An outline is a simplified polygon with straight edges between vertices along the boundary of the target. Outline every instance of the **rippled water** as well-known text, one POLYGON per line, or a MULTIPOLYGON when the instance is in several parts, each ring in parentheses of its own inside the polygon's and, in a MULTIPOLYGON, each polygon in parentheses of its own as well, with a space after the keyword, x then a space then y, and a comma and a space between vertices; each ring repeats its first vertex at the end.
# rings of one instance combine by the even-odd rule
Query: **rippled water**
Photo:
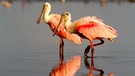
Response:
MULTIPOLYGON (((7 9, 1 5, 0 6, 0 76, 48 76, 54 66, 59 63, 59 37, 55 36, 54 38, 52 32, 48 26, 48 25, 43 22, 37 26, 36 21, 39 16, 42 9, 42 6, 44 2, 35 2, 37 1, 30 3, 21 3, 21 1, 15 1, 12 5, 11 9, 7 9)), ((105 39, 105 43, 103 45, 95 47, 95 54, 94 63, 95 67, 103 70, 106 76, 109 73, 114 72, 112 73, 116 76, 134 76, 135 74, 134 69, 135 71, 135 65, 134 67, 135 61, 135 46, 134 48, 135 42, 135 33, 134 35, 135 29, 135 24, 134 19, 135 21, 135 14, 134 16, 135 11, 134 9, 135 5, 134 3, 122 2, 123 3, 112 2, 108 2, 105 6, 101 6, 99 2, 98 1, 94 2, 85 3, 81 1, 68 1, 64 3, 64 4, 58 1, 50 1, 51 5, 52 5, 52 9, 51 13, 57 13, 61 14, 62 12, 67 11, 71 13, 72 15, 72 21, 88 15, 92 16, 96 16, 99 18, 103 19, 105 23, 117 29, 119 36, 116 38, 114 43, 112 43, 105 39)), ((65 52, 65 61, 69 59, 72 56, 80 56, 82 60, 80 68, 77 72, 75 76, 87 76, 89 73, 89 69, 86 68, 84 63, 83 54, 84 51, 89 42, 88 40, 83 40, 83 43, 80 45, 76 45, 69 41, 65 40, 65 48, 64 46, 65 52)), ((99 72, 94 71, 94 74, 99 74, 99 72)), ((91 63, 91 59, 88 59, 88 62, 91 63)), ((97 42, 99 41, 95 41, 95 43, 97 42)))

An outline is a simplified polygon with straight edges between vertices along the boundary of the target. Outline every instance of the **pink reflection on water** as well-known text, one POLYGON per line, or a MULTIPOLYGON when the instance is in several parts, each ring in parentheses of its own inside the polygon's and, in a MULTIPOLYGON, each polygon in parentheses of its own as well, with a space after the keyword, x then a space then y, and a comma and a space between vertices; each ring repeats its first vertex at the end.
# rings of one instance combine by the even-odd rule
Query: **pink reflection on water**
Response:
POLYGON ((94 64, 94 58, 91 58, 91 65, 87 59, 89 58, 85 58, 84 61, 86 68, 88 68, 90 71, 88 75, 86 76, 114 76, 113 72, 110 72, 110 73, 106 75, 104 74, 104 70, 96 68, 94 64), (93 71, 96 71, 100 73, 98 74, 93 74, 93 71))
POLYGON ((48 76, 74 76, 77 70, 80 68, 81 60, 80 56, 75 56, 71 57, 71 59, 67 61, 62 63, 62 64, 54 66, 54 67, 50 73, 50 75, 48 76))

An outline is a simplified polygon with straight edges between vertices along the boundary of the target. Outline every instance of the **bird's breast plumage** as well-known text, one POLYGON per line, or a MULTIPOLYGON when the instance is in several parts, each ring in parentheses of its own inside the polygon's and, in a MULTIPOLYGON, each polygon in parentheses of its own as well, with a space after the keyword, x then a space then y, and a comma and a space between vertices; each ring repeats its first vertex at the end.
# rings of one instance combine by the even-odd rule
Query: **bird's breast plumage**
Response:
MULTIPOLYGON (((64 27, 64 23, 62 23, 59 27, 56 32, 56 36, 57 35, 61 37, 69 40, 75 43, 76 44, 81 44, 82 40, 81 39, 78 35, 69 33, 64 27)), ((57 27, 59 23, 60 19, 60 15, 54 15, 50 20, 48 23, 48 24, 51 29, 53 33, 54 31, 57 27)))

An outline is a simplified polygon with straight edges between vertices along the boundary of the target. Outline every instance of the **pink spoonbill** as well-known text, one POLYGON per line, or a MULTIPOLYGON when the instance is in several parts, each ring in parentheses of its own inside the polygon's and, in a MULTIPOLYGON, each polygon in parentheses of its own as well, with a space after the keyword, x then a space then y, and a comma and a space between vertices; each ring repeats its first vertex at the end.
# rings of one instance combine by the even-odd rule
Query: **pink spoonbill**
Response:
MULTIPOLYGON (((110 26, 107 25, 102 22, 104 21, 100 19, 95 17, 96 16, 87 16, 77 20, 72 23, 70 22, 71 20, 71 14, 69 12, 65 12, 61 14, 61 17, 58 27, 57 26, 58 29, 54 30, 57 32, 57 31, 59 28, 59 27, 64 26, 60 24, 63 23, 64 23, 64 25, 65 29, 71 33, 71 34, 73 33, 77 34, 81 37, 89 40, 90 44, 91 52, 91 57, 94 57, 94 46, 92 41, 97 39, 101 41, 102 43, 105 42, 101 39, 106 38, 107 38, 111 41, 113 42, 113 39, 111 38, 116 38, 117 36, 118 35, 116 30, 110 26)), ((87 56, 87 53, 89 52, 84 52, 84 55, 87 56)), ((54 32, 53 36, 54 35, 57 34, 54 32)))
MULTIPOLYGON (((49 26, 53 33, 54 31, 58 25, 59 21, 60 21, 61 15, 57 14, 50 14, 51 8, 51 7, 50 3, 46 2, 45 2, 43 6, 43 8, 41 13, 37 21, 37 25, 38 24, 42 21, 43 18, 45 22, 45 23, 49 25, 49 26)), ((76 34, 72 34, 67 31, 64 27, 64 25, 62 26, 60 26, 55 33, 57 35, 60 37, 60 54, 58 55, 62 56, 62 57, 59 57, 63 59, 63 51, 64 45, 63 39, 66 39, 75 43, 76 44, 81 44, 82 40, 81 40, 80 36, 79 36, 76 34)))

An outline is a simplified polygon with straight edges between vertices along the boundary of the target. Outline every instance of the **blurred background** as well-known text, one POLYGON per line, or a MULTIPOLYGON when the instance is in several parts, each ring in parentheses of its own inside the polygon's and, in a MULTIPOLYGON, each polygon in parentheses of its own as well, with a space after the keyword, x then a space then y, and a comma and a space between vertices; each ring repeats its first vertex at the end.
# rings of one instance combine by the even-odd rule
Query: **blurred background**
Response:
MULTIPOLYGON (((116 76, 134 76, 135 74, 134 69, 135 71, 135 50, 134 52, 135 46, 135 33, 134 35, 135 29, 135 4, 135 0, 0 0, 0 76, 45 76, 49 75, 52 69, 55 65, 59 64, 59 37, 57 36, 53 37, 53 34, 49 27, 44 21, 39 24, 36 24, 36 20, 37 20, 42 10, 43 5, 45 2, 49 2, 52 6, 52 8, 51 13, 55 13, 60 14, 65 11, 71 12, 72 16, 72 21, 74 21, 85 16, 95 16, 103 20, 105 24, 109 25, 117 30, 118 34, 119 34, 117 38, 115 38, 113 43, 104 38, 105 42, 103 45, 95 47, 95 51, 94 66, 99 69, 101 69, 104 71, 104 75, 108 75, 109 76, 108 74, 112 73, 116 76)), ((89 45, 89 41, 84 39, 81 45, 77 45, 69 41, 65 40, 63 41, 65 42, 64 49, 65 61, 76 55, 81 57, 81 62, 80 69, 78 69, 75 75, 76 76, 88 76, 89 72, 89 68, 87 68, 84 61, 85 61, 83 55, 85 48, 89 45)), ((99 73, 100 72, 94 71, 93 74, 98 75, 99 73)), ((91 63, 91 59, 87 59, 87 63, 91 63)), ((99 41, 94 41, 95 44, 99 41)), ((91 55, 90 52, 89 55, 91 55)))

